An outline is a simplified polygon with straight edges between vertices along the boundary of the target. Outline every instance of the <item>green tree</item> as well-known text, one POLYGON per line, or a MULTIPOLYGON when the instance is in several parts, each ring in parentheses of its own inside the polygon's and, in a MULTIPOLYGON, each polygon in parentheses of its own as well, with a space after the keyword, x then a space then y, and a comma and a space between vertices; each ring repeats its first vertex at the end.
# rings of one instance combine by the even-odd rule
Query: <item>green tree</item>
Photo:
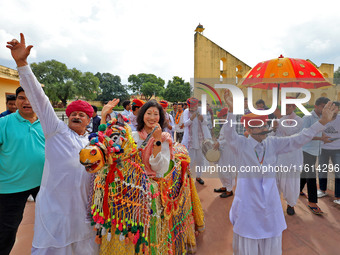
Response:
POLYGON ((72 78, 75 86, 77 99, 81 98, 85 98, 87 100, 92 100, 96 99, 98 95, 97 95, 99 88, 99 84, 100 82, 98 78, 93 73, 89 72, 87 72, 83 73, 78 70, 74 68, 71 70, 72 76, 72 78))
POLYGON ((141 89, 141 93, 145 96, 146 100, 149 100, 153 95, 157 96, 161 96, 164 90, 164 87, 162 85, 155 83, 150 82, 146 82, 142 84, 141 89))
POLYGON ((172 80, 169 80, 166 88, 163 94, 164 99, 171 102, 183 102, 187 100, 191 95, 191 90, 190 83, 185 81, 181 78, 177 76, 174 76, 172 80))
POLYGON ((44 89, 46 94, 52 102, 54 104, 58 103, 60 100, 65 108, 68 100, 77 97, 77 98, 94 99, 95 97, 95 93, 98 89, 99 80, 93 74, 88 72, 83 74, 82 72, 74 68, 72 70, 67 68, 66 64, 53 60, 43 62, 39 63, 32 63, 31 66, 32 70, 35 74, 39 82, 44 85, 44 89))
MULTIPOLYGON (((149 83, 156 84, 160 87, 164 88, 165 81, 161 78, 154 75, 155 74, 149 74, 141 73, 137 75, 133 74, 129 76, 128 81, 130 84, 128 85, 131 90, 135 93, 139 94, 142 92, 142 88, 143 84, 149 83)), ((149 85, 145 86, 149 88, 151 86, 149 85)), ((145 87, 144 90, 146 90, 145 87)))
POLYGON ((127 91, 126 86, 121 84, 121 80, 120 76, 116 75, 112 75, 111 73, 102 73, 102 74, 98 72, 95 76, 99 79, 100 83, 99 86, 101 91, 100 92, 97 99, 103 102, 105 102, 113 99, 114 98, 119 98, 121 103, 122 102, 130 97, 127 91))
POLYGON ((340 82, 340 67, 338 67, 338 68, 334 73, 334 82, 332 83, 336 84, 339 84, 340 82))

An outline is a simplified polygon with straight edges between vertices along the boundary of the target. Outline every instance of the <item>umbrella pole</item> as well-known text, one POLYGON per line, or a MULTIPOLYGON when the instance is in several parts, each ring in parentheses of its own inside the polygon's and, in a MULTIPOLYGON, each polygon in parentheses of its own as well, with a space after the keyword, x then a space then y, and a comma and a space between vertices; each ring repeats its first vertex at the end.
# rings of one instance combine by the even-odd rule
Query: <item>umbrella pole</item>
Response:
POLYGON ((277 98, 277 106, 281 105, 280 104, 279 98, 280 92, 280 84, 278 84, 277 98))

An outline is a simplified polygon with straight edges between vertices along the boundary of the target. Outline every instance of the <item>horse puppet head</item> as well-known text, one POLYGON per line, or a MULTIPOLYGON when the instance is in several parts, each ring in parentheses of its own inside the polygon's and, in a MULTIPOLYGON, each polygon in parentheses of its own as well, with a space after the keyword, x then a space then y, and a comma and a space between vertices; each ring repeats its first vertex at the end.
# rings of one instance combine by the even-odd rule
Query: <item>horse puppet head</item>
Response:
POLYGON ((120 114, 117 119, 115 118, 111 120, 106 124, 101 124, 98 129, 99 131, 90 135, 89 138, 89 144, 84 148, 80 152, 80 163, 84 165, 87 172, 92 173, 96 173, 106 165, 104 164, 112 164, 113 160, 118 157, 119 154, 124 152, 124 148, 128 140, 127 138, 131 130, 128 124, 124 123, 123 118, 120 114))

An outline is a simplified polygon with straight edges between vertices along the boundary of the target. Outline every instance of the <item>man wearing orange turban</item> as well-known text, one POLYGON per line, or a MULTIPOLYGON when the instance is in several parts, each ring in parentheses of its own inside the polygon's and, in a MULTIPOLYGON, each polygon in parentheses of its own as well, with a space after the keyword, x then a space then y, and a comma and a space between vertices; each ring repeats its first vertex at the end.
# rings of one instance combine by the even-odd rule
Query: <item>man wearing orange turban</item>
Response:
POLYGON ((233 109, 232 97, 226 93, 225 100, 228 106, 230 112, 227 117, 227 122, 223 128, 223 135, 228 143, 230 150, 234 153, 239 168, 237 184, 235 195, 230 212, 229 217, 233 227, 233 251, 235 255, 251 254, 268 255, 277 255, 282 254, 282 232, 287 228, 282 208, 279 193, 276 182, 276 172, 280 170, 277 164, 278 155, 299 149, 305 144, 312 140, 316 135, 325 129, 325 124, 331 121, 333 116, 338 110, 332 102, 328 102, 323 109, 321 119, 308 128, 293 136, 285 137, 277 137, 273 136, 266 138, 266 134, 269 130, 266 126, 266 116, 259 116, 247 114, 243 119, 250 137, 247 138, 237 134, 235 130, 236 118, 232 113, 233 109))

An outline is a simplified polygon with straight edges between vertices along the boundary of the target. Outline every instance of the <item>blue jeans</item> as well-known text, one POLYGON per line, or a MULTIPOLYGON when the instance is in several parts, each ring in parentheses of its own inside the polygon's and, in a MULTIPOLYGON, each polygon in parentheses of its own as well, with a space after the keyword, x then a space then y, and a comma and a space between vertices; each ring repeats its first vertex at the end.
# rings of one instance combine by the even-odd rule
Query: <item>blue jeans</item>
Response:
POLYGON ((335 173, 335 197, 340 198, 340 149, 336 150, 322 149, 321 154, 319 158, 319 170, 320 168, 319 176, 319 184, 320 188, 322 191, 326 191, 327 187, 327 178, 328 168, 330 164, 329 160, 331 159, 333 167, 333 169, 335 173))

